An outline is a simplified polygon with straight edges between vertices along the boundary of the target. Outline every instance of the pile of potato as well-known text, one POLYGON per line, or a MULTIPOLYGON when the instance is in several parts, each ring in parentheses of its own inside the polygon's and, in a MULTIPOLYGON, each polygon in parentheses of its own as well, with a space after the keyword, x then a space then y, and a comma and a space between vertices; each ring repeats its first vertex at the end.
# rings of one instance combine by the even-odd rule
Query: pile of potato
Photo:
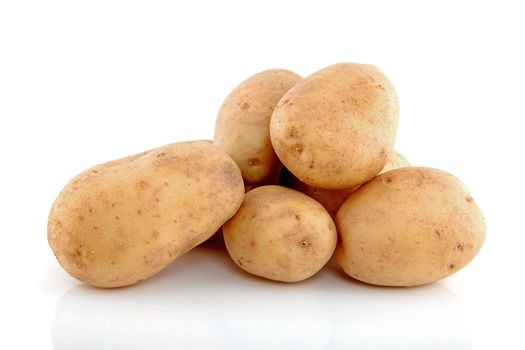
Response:
POLYGON ((319 271, 335 253, 337 262, 348 275, 360 281, 382 286, 411 286, 430 283, 448 276, 462 268, 472 260, 483 244, 486 229, 483 215, 466 188, 456 177, 441 170, 411 166, 405 157, 393 150, 399 114, 399 104, 394 88, 382 72, 372 65, 340 63, 325 68, 305 78, 284 69, 272 69, 256 74, 240 84, 228 95, 218 113, 213 143, 206 141, 180 142, 90 168, 73 178, 56 199, 49 217, 48 241, 61 266, 72 276, 91 285, 108 288, 134 284, 154 275, 177 258, 222 230, 226 247, 233 261, 248 273, 278 281, 293 282, 307 279, 319 271))

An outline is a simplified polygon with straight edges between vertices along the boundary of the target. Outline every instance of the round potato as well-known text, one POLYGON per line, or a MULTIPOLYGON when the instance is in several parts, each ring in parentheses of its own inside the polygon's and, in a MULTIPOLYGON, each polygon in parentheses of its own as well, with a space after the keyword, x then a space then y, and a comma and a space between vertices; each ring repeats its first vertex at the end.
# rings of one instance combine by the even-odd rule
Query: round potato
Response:
POLYGON ((56 200, 50 213, 48 225, 48 237, 49 243, 61 266, 72 276, 86 283, 100 287, 121 287, 139 282, 157 273, 175 259, 210 237, 226 221, 235 214, 242 202, 244 194, 243 182, 239 168, 228 155, 210 143, 202 141, 173 144, 90 168, 77 176, 65 187, 56 200))
POLYGON ((385 173, 385 172, 396 169, 404 167, 410 167, 411 165, 407 158, 400 153, 395 150, 390 154, 390 155, 385 165, 379 174, 385 173))
POLYGON ((279 186, 262 186, 248 192, 238 213, 223 226, 224 239, 228 252, 235 263, 242 269, 252 274, 274 280, 286 282, 294 282, 306 279, 314 275, 328 262, 334 251, 337 240, 337 232, 333 221, 322 205, 309 197, 299 192, 279 186))
MULTIPOLYGON (((301 181, 296 177, 284 168, 282 172, 281 181, 282 185, 299 191, 313 198, 324 206, 334 219, 337 213, 337 212, 348 196, 360 186, 344 189, 325 189, 309 185, 301 181)), ((381 173, 398 168, 410 166, 410 164, 404 156, 394 150, 391 154, 381 173)))
POLYGON ((270 130, 271 141, 278 156, 286 168, 302 181, 312 186, 329 189, 344 189, 358 186, 376 176, 384 166, 393 148, 397 127, 399 109, 397 96, 391 84, 379 69, 370 65, 347 63, 340 63, 323 69, 300 81, 284 95, 278 104, 271 119, 270 130))
POLYGON ((290 71, 282 69, 271 69, 256 74, 244 81, 229 94, 221 107, 217 117, 215 129, 214 144, 225 151, 236 161, 240 168, 246 184, 251 185, 267 180, 280 163, 271 144, 269 132, 270 119, 275 107, 283 95, 302 78, 298 75, 290 71))
POLYGON ((479 251, 485 239, 485 221, 480 209, 474 202, 466 187, 455 177, 443 171, 428 168, 406 167, 383 173, 354 192, 343 204, 336 216, 336 223, 341 240, 336 253, 337 262, 348 275, 361 281, 377 285, 390 286, 411 286, 431 283, 455 273, 469 263, 479 251))

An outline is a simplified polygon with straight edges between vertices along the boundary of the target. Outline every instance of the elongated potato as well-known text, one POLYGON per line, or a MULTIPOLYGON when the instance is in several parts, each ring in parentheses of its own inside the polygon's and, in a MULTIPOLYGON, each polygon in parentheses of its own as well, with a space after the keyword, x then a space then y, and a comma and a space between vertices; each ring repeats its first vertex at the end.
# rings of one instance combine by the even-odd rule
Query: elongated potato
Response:
POLYGON ((328 262, 334 251, 337 240, 337 233, 333 221, 322 205, 302 193, 281 186, 262 186, 248 192, 238 213, 223 226, 224 239, 228 252, 235 263, 242 269, 252 274, 274 280, 286 282, 294 282, 303 280, 312 276, 316 273, 328 262))
MULTIPOLYGON (((337 212, 348 196, 360 186, 351 188, 341 189, 324 189, 306 184, 298 179, 288 171, 285 168, 282 172, 281 181, 284 186, 297 190, 307 195, 316 200, 324 206, 334 219, 337 213, 337 212)), ((410 166, 410 164, 404 156, 394 150, 391 154, 381 173, 398 168, 410 166)))
POLYGON ((275 107, 283 95, 302 78, 298 75, 290 71, 282 69, 272 69, 255 74, 236 87, 227 97, 223 103, 217 117, 215 129, 214 144, 225 151, 236 161, 240 168, 246 184, 252 185, 266 181, 280 164, 271 144, 269 132, 270 119, 275 107))
POLYGON ((485 221, 480 209, 474 202, 466 187, 455 177, 443 171, 429 168, 407 167, 383 173, 354 192, 343 204, 336 216, 336 222, 341 241, 336 253, 337 261, 347 274, 356 279, 373 284, 387 286, 414 286, 433 282, 455 273, 469 263, 479 251, 485 239, 485 221))
POLYGON ((205 140, 172 144, 140 154, 99 165, 82 172, 67 185, 55 201, 49 217, 48 230, 49 243, 59 262, 70 275, 86 283, 100 287, 121 287, 139 282, 157 273, 175 259, 210 237, 227 220, 235 214, 242 202, 244 193, 243 182, 239 168, 227 154, 205 140))
POLYGON ((330 189, 342 189, 356 187, 376 176, 384 166, 393 148, 397 127, 399 109, 397 96, 391 84, 379 69, 371 65, 340 63, 323 69, 300 81, 283 96, 273 113, 270 126, 271 141, 278 156, 286 168, 301 181, 316 187, 330 189))

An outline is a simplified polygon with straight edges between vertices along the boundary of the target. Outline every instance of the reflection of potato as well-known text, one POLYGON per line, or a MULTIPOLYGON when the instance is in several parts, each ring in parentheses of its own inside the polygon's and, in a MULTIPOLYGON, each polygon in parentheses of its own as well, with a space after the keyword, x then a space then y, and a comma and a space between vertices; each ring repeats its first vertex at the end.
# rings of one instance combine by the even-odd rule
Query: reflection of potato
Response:
POLYGON ((226 246, 231 257, 239 267, 252 274, 279 281, 292 282, 303 280, 312 276, 320 270, 330 258, 335 248, 337 237, 334 223, 324 208, 318 202, 299 192, 279 186, 263 186, 252 190, 246 194, 243 204, 236 215, 223 226, 223 235, 226 246))
MULTIPOLYGON (((283 185, 299 191, 307 195, 316 200, 324 206, 334 219, 337 212, 346 199, 357 188, 337 189, 325 189, 305 184, 284 168, 282 172, 281 180, 283 185)), ((381 173, 398 168, 410 166, 410 164, 404 156, 394 150, 385 165, 381 173)))
POLYGON ((74 178, 62 191, 54 204, 49 217, 48 233, 49 243, 62 267, 74 277, 88 284, 103 287, 119 287, 139 282, 155 274, 176 258, 207 239, 228 219, 236 212, 242 202, 244 191, 240 170, 229 156, 208 142, 196 141, 169 145, 147 152, 96 166, 85 171, 74 178))
POLYGON ((297 83, 302 78, 295 73, 282 69, 271 69, 254 75, 243 82, 232 91, 225 100, 217 116, 214 140, 214 144, 228 153, 237 163, 241 170, 245 183, 252 185, 266 180, 280 163, 271 144, 269 132, 270 119, 275 107, 284 93, 297 83))
POLYGON ((337 250, 337 261, 347 274, 359 280, 373 284, 389 286, 409 286, 429 283, 446 277, 459 270, 470 262, 482 246, 485 236, 485 224, 483 216, 464 185, 455 177, 442 171, 428 168, 408 167, 390 171, 380 175, 354 192, 344 203, 337 214, 336 221, 341 242, 337 250))
POLYGON ((343 189, 358 186, 376 176, 384 166, 393 148, 396 133, 399 110, 397 97, 391 84, 380 70, 374 66, 348 63, 340 63, 323 69, 300 81, 283 96, 273 113, 270 126, 270 137, 276 153, 286 168, 303 182, 316 187, 331 189, 343 189))

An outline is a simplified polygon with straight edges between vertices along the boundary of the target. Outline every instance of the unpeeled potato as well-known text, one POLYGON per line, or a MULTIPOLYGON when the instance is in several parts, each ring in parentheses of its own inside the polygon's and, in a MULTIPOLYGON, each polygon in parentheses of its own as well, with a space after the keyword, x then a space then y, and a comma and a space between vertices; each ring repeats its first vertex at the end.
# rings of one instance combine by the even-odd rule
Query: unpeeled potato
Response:
POLYGON ((399 112, 398 100, 393 87, 383 73, 376 66, 348 63, 340 63, 321 70, 300 81, 282 97, 272 116, 270 126, 270 138, 276 153, 286 168, 301 181, 312 186, 328 189, 344 189, 356 187, 376 176, 384 166, 393 149, 399 112))
POLYGON ((217 116, 215 129, 214 144, 230 155, 240 167, 246 185, 254 185, 266 182, 281 164, 271 145, 269 130, 270 119, 275 107, 283 95, 302 78, 298 75, 290 71, 282 69, 271 69, 256 74, 241 83, 226 97, 217 116))
POLYGON ((336 223, 341 240, 336 253, 337 261, 346 273, 355 279, 376 285, 391 286, 412 286, 430 283, 446 277, 458 271, 471 261, 480 249, 484 241, 486 228, 483 214, 474 201, 466 187, 453 175, 436 169, 413 167, 407 167, 393 170, 380 175, 357 190, 346 200, 336 215, 336 223))
POLYGON ((82 172, 69 183, 58 196, 49 215, 48 236, 49 243, 61 266, 72 276, 88 284, 100 287, 118 287, 137 283, 157 273, 178 257, 210 237, 227 220, 234 215, 243 201, 244 189, 240 170, 232 159, 225 153, 205 140, 172 144, 133 156, 99 165, 82 172))
POLYGON ((333 221, 322 205, 302 193, 281 186, 262 186, 248 192, 238 213, 223 226, 223 235, 228 252, 235 263, 242 269, 252 274, 277 281, 290 282, 301 281, 314 275, 326 264, 332 255, 337 241, 337 233, 333 221))

